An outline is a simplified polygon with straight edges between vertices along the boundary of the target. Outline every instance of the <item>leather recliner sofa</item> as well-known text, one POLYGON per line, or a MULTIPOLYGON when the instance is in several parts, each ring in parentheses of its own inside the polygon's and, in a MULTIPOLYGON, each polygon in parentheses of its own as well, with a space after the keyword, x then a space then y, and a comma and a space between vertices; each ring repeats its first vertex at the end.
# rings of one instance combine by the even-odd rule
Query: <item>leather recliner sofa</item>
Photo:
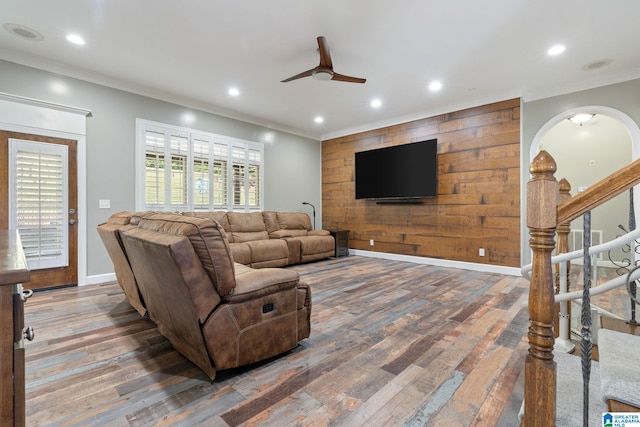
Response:
POLYGON ((298 273, 291 270, 270 267, 255 269, 235 262, 225 231, 220 224, 210 219, 173 214, 147 214, 136 220, 137 226, 122 227, 119 232, 123 249, 149 316, 157 325, 159 330, 176 349, 198 366, 213 379, 217 370, 227 369, 256 362, 282 353, 296 347, 298 342, 310 335, 311 294, 309 286, 300 282, 298 273))
MULTIPOLYGON (((279 267, 327 258, 335 255, 335 240, 327 230, 313 230, 308 215, 301 213, 287 213, 271 211, 248 213, 215 211, 213 212, 182 212, 182 216, 213 219, 222 226, 230 246, 234 262, 254 268, 279 267)), ((136 278, 131 268, 129 260, 121 240, 121 232, 137 227, 141 219, 156 213, 151 211, 131 212, 124 211, 111 215, 106 222, 98 225, 97 230, 113 263, 117 281, 129 302, 143 317, 146 313, 145 301, 139 290, 136 278)))
POLYGON ((309 216, 304 213, 268 211, 260 212, 233 212, 216 211, 212 212, 183 212, 182 215, 209 218, 216 220, 224 229, 231 246, 235 261, 254 268, 271 267, 278 267, 324 259, 335 255, 335 240, 327 230, 313 230, 311 224, 309 216))

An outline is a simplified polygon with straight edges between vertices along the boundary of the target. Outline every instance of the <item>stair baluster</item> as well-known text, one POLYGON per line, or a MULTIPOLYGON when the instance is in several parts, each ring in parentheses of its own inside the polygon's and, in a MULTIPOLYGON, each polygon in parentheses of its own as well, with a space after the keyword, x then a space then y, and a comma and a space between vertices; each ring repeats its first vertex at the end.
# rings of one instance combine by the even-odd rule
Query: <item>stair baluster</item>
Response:
MULTIPOLYGON (((628 291, 630 295, 631 314, 630 319, 628 323, 632 325, 638 325, 636 318, 637 283, 635 280, 631 283, 629 283, 629 287, 628 291)), ((634 191, 632 186, 629 191, 629 204, 630 208, 629 213, 629 227, 630 231, 634 231, 636 227, 635 220, 635 215, 634 198, 633 193, 634 191)), ((631 245, 633 249, 632 252, 634 259, 636 265, 635 256, 637 253, 637 242, 633 242, 631 245)))
MULTIPOLYGON (((555 318, 554 329, 556 339, 554 346, 555 349, 566 353, 572 353, 575 347, 570 338, 571 323, 571 303, 565 301, 556 304, 556 310, 557 314, 555 318)), ((570 281, 571 261, 569 260, 564 263, 556 263, 555 294, 570 292, 570 281)), ((569 252, 570 221, 566 221, 558 224, 557 229, 557 243, 556 254, 561 254, 569 252)), ((563 177, 559 182, 558 204, 562 203, 570 198, 571 187, 568 181, 563 177)))
POLYGON ((589 384, 591 368, 592 348, 591 330, 592 326, 590 292, 592 271, 590 251, 591 243, 591 211, 587 211, 583 216, 584 243, 583 248, 584 252, 583 257, 584 262, 583 269, 584 284, 583 289, 582 304, 581 355, 583 386, 583 426, 589 426, 589 384))

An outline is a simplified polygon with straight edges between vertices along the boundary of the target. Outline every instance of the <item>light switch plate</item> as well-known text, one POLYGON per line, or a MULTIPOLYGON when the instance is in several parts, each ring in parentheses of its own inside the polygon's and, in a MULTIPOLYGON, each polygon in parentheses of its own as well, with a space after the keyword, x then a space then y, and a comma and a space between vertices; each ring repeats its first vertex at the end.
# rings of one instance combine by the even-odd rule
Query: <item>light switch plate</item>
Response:
POLYGON ((102 209, 110 209, 110 200, 99 200, 99 208, 102 209))

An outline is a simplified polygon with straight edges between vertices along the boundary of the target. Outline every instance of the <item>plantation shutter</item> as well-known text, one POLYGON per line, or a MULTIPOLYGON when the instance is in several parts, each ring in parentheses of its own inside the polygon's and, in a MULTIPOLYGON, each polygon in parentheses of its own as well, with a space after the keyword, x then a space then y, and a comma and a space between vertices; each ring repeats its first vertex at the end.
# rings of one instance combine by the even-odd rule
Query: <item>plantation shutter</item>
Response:
POLYGON ((188 135, 176 132, 169 135, 170 164, 166 165, 165 169, 169 175, 170 205, 170 209, 178 211, 189 209, 189 194, 188 171, 189 140, 188 135))
POLYGON ((217 143, 213 143, 214 167, 213 176, 214 182, 213 186, 214 198, 214 205, 217 207, 225 207, 228 203, 228 167, 229 147, 227 144, 217 143))
POLYGON ((249 142, 218 135, 136 119, 136 208, 141 210, 170 211, 261 210, 263 205, 264 167, 264 148, 262 144, 249 142))
POLYGON ((10 227, 19 231, 26 258, 31 270, 68 266, 68 147, 64 145, 50 144, 23 140, 9 139, 10 160, 9 183, 10 191, 10 227))
POLYGON ((261 174, 262 154, 261 150, 256 149, 252 147, 249 147, 249 151, 248 188, 249 195, 248 200, 248 205, 255 208, 261 204, 261 196, 260 192, 261 186, 261 174))
POLYGON ((145 147, 145 208, 152 210, 165 207, 165 173, 164 169, 165 159, 165 137, 164 132, 160 132, 153 130, 146 130, 144 135, 145 147))

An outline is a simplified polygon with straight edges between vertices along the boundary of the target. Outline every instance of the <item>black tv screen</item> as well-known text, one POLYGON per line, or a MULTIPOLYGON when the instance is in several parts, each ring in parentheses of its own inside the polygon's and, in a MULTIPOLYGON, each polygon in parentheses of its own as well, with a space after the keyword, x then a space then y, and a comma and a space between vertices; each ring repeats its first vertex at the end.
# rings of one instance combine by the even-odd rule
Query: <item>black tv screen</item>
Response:
POLYGON ((420 198, 433 197, 437 195, 437 139, 359 152, 355 153, 355 193, 356 199, 379 199, 420 198))

